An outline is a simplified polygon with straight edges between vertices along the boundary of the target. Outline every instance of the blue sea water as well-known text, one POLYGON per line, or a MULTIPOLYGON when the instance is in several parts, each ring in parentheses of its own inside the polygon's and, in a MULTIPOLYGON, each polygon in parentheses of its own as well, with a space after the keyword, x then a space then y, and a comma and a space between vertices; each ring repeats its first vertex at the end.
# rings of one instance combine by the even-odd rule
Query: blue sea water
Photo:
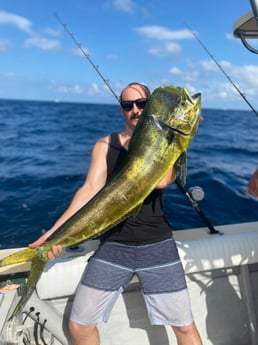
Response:
MULTIPOLYGON (((84 181, 89 164, 92 146, 97 139, 110 133, 124 128, 124 122, 117 105, 110 105, 0 100, 0 162, 1 166, 0 177, 1 192, 0 197, 0 248, 7 248, 24 246, 39 237, 44 229, 48 229, 63 212, 69 204, 74 193, 84 181)), ((186 189, 199 184, 204 190, 205 198, 199 202, 199 206, 213 226, 258 220, 258 201, 253 198, 245 198, 244 193, 248 180, 258 165, 258 119, 251 111, 235 111, 202 109, 204 120, 200 124, 199 130, 188 150, 188 175, 186 189)), ((198 214, 174 183, 165 190, 165 209, 167 217, 175 230, 205 226, 198 214)))

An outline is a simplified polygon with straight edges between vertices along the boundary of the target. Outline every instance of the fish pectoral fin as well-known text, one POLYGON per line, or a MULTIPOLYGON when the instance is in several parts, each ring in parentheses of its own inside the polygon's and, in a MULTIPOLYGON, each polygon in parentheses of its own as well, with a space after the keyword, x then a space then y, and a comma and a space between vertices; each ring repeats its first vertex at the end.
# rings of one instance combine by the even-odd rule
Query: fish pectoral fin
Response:
POLYGON ((183 186, 186 184, 187 170, 187 154, 185 150, 179 157, 176 162, 175 164, 176 168, 176 179, 178 183, 182 186, 183 186))
POLYGON ((47 262, 47 261, 40 259, 38 255, 35 252, 35 257, 31 260, 32 262, 31 268, 28 280, 22 292, 22 295, 9 320, 11 319, 19 313, 27 302, 32 294, 41 275, 44 269, 47 262))
POLYGON ((133 216, 138 214, 142 206, 142 204, 141 204, 137 206, 131 211, 130 215, 132 215, 133 216))

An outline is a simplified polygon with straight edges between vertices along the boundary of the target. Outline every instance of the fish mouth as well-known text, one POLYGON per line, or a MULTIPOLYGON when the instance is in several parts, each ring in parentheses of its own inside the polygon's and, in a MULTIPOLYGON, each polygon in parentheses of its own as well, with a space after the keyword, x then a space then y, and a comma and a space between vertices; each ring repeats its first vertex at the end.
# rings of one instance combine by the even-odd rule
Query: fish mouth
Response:
POLYGON ((199 93, 201 92, 197 93, 191 96, 191 101, 189 98, 189 100, 194 106, 196 104, 201 97, 201 93, 199 93))

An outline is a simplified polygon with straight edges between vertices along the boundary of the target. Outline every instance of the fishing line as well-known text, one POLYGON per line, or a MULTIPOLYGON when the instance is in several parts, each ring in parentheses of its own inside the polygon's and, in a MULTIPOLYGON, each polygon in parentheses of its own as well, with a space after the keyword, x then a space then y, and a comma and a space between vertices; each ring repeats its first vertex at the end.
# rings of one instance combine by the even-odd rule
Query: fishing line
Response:
POLYGON ((248 105, 255 114, 257 117, 258 115, 258 114, 254 108, 234 82, 232 80, 222 67, 217 61, 207 48, 199 38, 197 35, 186 22, 185 24, 188 29, 199 43, 202 47, 207 53, 210 57, 215 63, 225 76, 233 86, 240 95, 248 105))
POLYGON ((117 100, 120 103, 119 97, 117 96, 115 92, 112 88, 109 83, 109 80, 105 78, 101 72, 100 73, 99 67, 95 64, 91 58, 89 53, 87 53, 80 43, 77 40, 74 35, 68 28, 66 24, 62 21, 57 13, 54 13, 55 16, 57 20, 63 27, 68 34, 78 47, 82 53, 86 58, 104 82, 105 84, 117 100))

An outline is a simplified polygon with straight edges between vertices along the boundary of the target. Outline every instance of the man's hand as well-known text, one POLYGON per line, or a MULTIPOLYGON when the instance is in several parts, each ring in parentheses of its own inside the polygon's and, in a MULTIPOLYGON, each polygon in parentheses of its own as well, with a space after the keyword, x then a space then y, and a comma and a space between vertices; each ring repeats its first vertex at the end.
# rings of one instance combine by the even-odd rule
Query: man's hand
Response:
POLYGON ((251 178, 247 186, 245 193, 246 197, 250 192, 253 196, 258 197, 258 167, 257 169, 251 178))
MULTIPOLYGON (((29 245, 30 248, 36 248, 41 245, 43 245, 46 241, 46 239, 50 236, 52 232, 49 231, 44 234, 38 239, 29 245)), ((62 251, 62 246, 60 245, 54 245, 50 251, 48 253, 48 258, 51 260, 55 259, 62 251)))

